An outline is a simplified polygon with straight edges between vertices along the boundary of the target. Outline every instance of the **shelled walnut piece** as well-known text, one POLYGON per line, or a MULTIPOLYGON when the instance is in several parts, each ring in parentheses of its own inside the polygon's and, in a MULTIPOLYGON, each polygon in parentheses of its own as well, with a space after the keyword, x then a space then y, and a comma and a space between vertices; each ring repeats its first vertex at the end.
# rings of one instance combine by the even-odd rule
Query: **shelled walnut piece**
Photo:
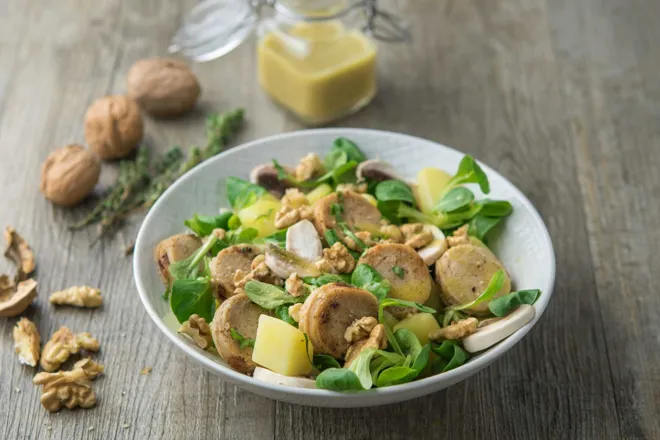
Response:
POLYGON ((448 326, 434 331, 429 334, 429 339, 434 341, 451 340, 456 340, 468 336, 476 331, 479 323, 478 318, 470 317, 452 324, 448 326))
POLYGON ((56 373, 41 372, 34 376, 33 380, 33 384, 38 385, 43 385, 42 395, 40 400, 45 409, 51 412, 58 411, 64 406, 71 410, 76 407, 87 408, 92 408, 96 403, 96 396, 92 388, 91 381, 104 371, 104 367, 88 358, 80 360, 76 363, 71 371, 60 371, 56 373))
POLYGON ((101 306, 103 301, 100 290, 98 289, 87 286, 76 286, 52 293, 49 298, 49 301, 54 304, 61 305, 69 305, 79 307, 95 308, 101 306))
POLYGON ((66 327, 60 327, 52 336, 50 340, 45 345, 42 352, 40 365, 46 372, 52 372, 56 370, 73 354, 77 353, 82 349, 95 352, 99 350, 99 342, 87 332, 74 334, 66 327))
POLYGON ((39 361, 40 355, 40 343, 41 341, 39 332, 34 323, 23 316, 17 323, 13 330, 14 347, 20 363, 34 367, 36 366, 39 361))
POLYGON ((178 330, 179 333, 189 336, 199 348, 204 349, 208 348, 213 344, 211 332, 209 325, 205 319, 196 314, 192 314, 188 320, 184 322, 178 330))
POLYGON ((315 263, 317 267, 321 272, 334 274, 343 273, 350 273, 354 270, 356 262, 352 255, 350 254, 345 246, 338 242, 329 248, 323 249, 323 258, 315 263))
POLYGON ((7 226, 4 235, 5 235, 6 247, 4 252, 5 256, 13 260, 19 268, 16 278, 17 282, 25 280, 35 269, 35 260, 33 251, 25 239, 11 226, 7 226))

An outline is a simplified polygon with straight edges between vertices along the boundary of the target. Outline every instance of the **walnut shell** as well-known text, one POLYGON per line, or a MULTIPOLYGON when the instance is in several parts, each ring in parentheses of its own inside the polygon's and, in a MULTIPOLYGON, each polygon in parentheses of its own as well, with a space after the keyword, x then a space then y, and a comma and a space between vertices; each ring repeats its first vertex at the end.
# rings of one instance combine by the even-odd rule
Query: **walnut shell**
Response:
POLYGON ((100 162, 96 155, 78 144, 71 144, 52 152, 42 165, 40 189, 46 198, 57 205, 72 206, 84 199, 88 194, 92 192, 99 179, 101 168, 100 162))
POLYGON ((85 138, 91 149, 102 159, 109 160, 123 158, 129 155, 138 145, 142 139, 144 127, 139 107, 133 100, 125 96, 115 95, 103 97, 95 101, 87 110, 84 124, 85 138))
POLYGON ((195 75, 186 64, 175 59, 162 57, 155 57, 137 61, 131 68, 127 77, 127 85, 128 95, 137 102, 148 113, 157 117, 168 117, 177 116, 191 109, 195 104, 201 92, 200 86, 195 75))

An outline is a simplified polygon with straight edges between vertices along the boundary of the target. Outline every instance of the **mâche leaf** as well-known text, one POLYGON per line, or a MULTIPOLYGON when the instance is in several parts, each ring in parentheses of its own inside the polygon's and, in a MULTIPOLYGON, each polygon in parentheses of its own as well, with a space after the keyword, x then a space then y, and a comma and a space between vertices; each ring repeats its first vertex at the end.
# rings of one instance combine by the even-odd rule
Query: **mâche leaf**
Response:
POLYGON ((251 301, 265 309, 271 310, 283 305, 299 303, 304 302, 305 298, 304 296, 295 297, 286 292, 285 290, 271 284, 253 280, 247 282, 244 288, 246 294, 251 301))
POLYGON ((170 264, 168 269, 170 274, 175 280, 179 280, 193 278, 195 277, 195 271, 197 271, 200 263, 205 255, 214 247, 218 241, 217 237, 211 236, 196 252, 189 257, 183 260, 175 262, 170 264))
POLYGON ((365 264, 359 264, 352 273, 350 283, 356 286, 372 293, 377 298, 379 302, 385 299, 390 290, 391 286, 388 280, 384 279, 373 267, 365 264))
POLYGON ((359 391, 364 389, 358 376, 351 370, 343 368, 330 368, 321 372, 316 379, 316 386, 321 389, 325 389, 335 391, 359 391))
POLYGON ((380 301, 378 312, 378 321, 384 325, 389 343, 396 353, 402 356, 403 352, 402 349, 394 335, 392 329, 388 324, 384 317, 384 310, 386 307, 395 306, 412 307, 424 313, 429 313, 434 314, 436 310, 418 303, 392 298, 386 298, 380 301))
POLYGON ((508 315, 513 310, 524 304, 532 305, 540 295, 541 291, 537 289, 533 289, 529 290, 524 290, 513 292, 490 301, 489 308, 492 314, 498 317, 502 317, 508 315))
POLYGON ((330 368, 342 368, 337 360, 330 356, 325 354, 315 354, 313 357, 313 364, 316 369, 320 371, 323 371, 330 368))
POLYGON ((411 189, 409 185, 399 180, 386 180, 379 183, 378 184, 375 189, 375 196, 377 200, 382 202, 391 201, 400 201, 412 204, 414 204, 415 200, 411 189))
POLYGON ((440 346, 432 346, 431 349, 438 357, 432 364, 432 373, 435 374, 448 371, 464 364, 469 359, 469 355, 460 346, 456 340, 444 340, 440 346))
POLYGON ((364 389, 370 389, 373 384, 370 369, 370 364, 373 357, 377 350, 373 348, 366 348, 360 352, 358 356, 352 361, 348 368, 355 373, 364 389))
POLYGON ((226 212, 216 216, 205 216, 197 214, 194 214, 193 218, 185 220, 184 223, 188 228, 200 237, 204 237, 209 235, 217 228, 228 229, 228 222, 232 215, 232 212, 226 212))
POLYGON ((468 230, 468 234, 477 238, 483 241, 485 237, 502 219, 502 217, 488 217, 481 215, 477 215, 470 220, 468 230))
POLYGON ((175 280, 172 285, 170 297, 170 304, 172 311, 179 322, 182 323, 187 320, 191 315, 196 314, 203 318, 208 322, 211 322, 215 309, 215 300, 212 293, 212 287, 210 281, 205 278, 200 278, 195 280, 187 279, 175 280))
POLYGON ((487 217, 505 217, 509 215, 513 212, 513 207, 510 202, 502 200, 495 200, 485 199, 475 202, 481 205, 480 214, 487 217))
POLYGON ((290 316, 288 311, 289 307, 289 305, 281 305, 277 307, 276 306, 274 313, 277 318, 297 328, 298 327, 298 323, 290 316))
POLYGON ((341 137, 334 140, 330 153, 331 154, 337 151, 345 153, 348 161, 353 161, 359 163, 365 161, 366 157, 356 144, 346 138, 341 137))
POLYGON ((461 184, 474 183, 478 184, 481 190, 484 194, 488 194, 490 191, 489 181, 486 175, 476 161, 471 156, 467 155, 462 158, 456 173, 448 183, 443 193, 443 196, 456 186, 461 184))
POLYGON ((474 300, 468 303, 447 308, 445 312, 452 311, 459 311, 471 308, 486 301, 490 301, 502 288, 506 279, 506 275, 503 270, 499 270, 494 273, 487 287, 481 295, 474 300))
POLYGON ((436 206, 436 210, 443 211, 441 212, 449 213, 467 208, 474 199, 474 194, 468 189, 464 187, 455 187, 445 194, 436 206))
POLYGON ((262 196, 267 192, 263 187, 233 176, 226 179, 226 185, 227 197, 232 208, 236 211, 238 211, 251 205, 257 201, 262 196))

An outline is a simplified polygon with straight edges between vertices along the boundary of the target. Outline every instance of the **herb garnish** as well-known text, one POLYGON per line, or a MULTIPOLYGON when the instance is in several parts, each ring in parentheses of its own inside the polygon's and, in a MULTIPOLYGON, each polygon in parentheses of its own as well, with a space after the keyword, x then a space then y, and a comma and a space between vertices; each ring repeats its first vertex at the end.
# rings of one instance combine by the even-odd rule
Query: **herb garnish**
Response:
POLYGON ((254 347, 255 343, 255 339, 249 338, 244 337, 236 328, 231 328, 230 330, 230 334, 232 338, 233 339, 239 343, 240 349, 241 350, 242 350, 247 347, 254 347))
POLYGON ((392 268, 392 272, 396 275, 401 279, 403 279, 405 276, 405 271, 401 266, 395 265, 392 268))

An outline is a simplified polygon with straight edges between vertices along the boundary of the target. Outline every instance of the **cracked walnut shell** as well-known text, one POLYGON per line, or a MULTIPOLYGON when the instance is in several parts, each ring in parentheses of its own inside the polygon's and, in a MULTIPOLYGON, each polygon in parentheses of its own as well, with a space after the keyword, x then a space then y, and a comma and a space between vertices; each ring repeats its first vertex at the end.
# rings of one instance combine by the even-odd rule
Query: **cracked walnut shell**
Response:
POLYGON ((0 316, 9 317, 16 316, 26 310, 36 297, 37 292, 36 288, 38 283, 32 279, 19 282, 16 286, 6 275, 0 275, 0 316))
POLYGON ((82 333, 74 334, 66 327, 60 327, 52 336, 50 340, 45 345, 42 352, 40 365, 45 371, 50 372, 57 370, 71 355, 77 353, 82 349, 93 351, 99 351, 99 342, 88 333, 82 333))
POLYGON ((18 282, 25 280, 35 269, 35 262, 34 253, 25 239, 11 226, 7 226, 5 230, 5 237, 6 243, 5 256, 13 260, 19 268, 18 274, 16 278, 18 282))
POLYGON ((90 286, 76 286, 52 293, 49 298, 49 301, 54 304, 61 305, 69 305, 79 307, 95 308, 102 306, 102 297, 99 289, 88 287, 90 286))
POLYGON ((98 182, 101 170, 101 164, 95 154, 78 144, 70 144, 51 153, 43 164, 41 170, 40 190, 47 199, 56 204, 64 206, 72 206, 78 203, 91 193, 98 182))
POLYGON ((114 95, 103 97, 95 101, 87 110, 84 124, 85 138, 90 147, 101 159, 108 160, 120 159, 130 155, 142 140, 144 127, 139 107, 136 102, 126 96, 114 95))
POLYGON ((13 330, 14 347, 20 363, 34 367, 37 365, 40 355, 40 334, 34 323, 25 317, 19 320, 13 330))

